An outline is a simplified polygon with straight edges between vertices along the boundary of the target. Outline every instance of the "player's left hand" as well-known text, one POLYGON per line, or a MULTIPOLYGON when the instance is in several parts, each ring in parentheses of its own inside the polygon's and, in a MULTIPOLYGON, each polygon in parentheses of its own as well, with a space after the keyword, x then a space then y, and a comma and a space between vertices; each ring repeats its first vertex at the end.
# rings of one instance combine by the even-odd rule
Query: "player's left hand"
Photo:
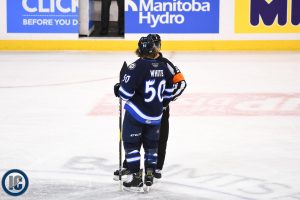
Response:
POLYGON ((119 97, 119 92, 118 92, 120 87, 120 83, 116 83, 114 86, 114 93, 116 97, 119 97))

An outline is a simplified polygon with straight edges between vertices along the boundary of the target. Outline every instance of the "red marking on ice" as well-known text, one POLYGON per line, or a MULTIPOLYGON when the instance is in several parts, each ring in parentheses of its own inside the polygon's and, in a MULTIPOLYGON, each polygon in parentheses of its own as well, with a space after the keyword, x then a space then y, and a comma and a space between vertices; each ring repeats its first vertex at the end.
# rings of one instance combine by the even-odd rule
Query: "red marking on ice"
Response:
MULTIPOLYGON (((300 115, 300 93, 188 93, 182 95, 175 102, 171 102, 170 107, 172 117, 173 116, 296 116, 300 115)), ((111 95, 108 94, 101 98, 99 102, 88 115, 95 116, 118 115, 118 99, 111 95)))

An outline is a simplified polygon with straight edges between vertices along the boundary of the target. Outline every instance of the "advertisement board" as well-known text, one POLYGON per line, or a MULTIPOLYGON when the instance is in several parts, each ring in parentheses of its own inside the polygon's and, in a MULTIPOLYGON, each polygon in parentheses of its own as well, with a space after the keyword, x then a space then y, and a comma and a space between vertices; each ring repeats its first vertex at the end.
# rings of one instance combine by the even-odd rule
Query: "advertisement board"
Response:
POLYGON ((184 0, 186 1, 178 0, 125 0, 125 17, 126 21, 125 25, 126 33, 200 33, 219 33, 219 0, 184 0))
POLYGON ((235 32, 238 33, 300 33, 300 0, 235 0, 235 32))
POLYGON ((78 33, 78 0, 7 0, 7 32, 10 33, 78 33))

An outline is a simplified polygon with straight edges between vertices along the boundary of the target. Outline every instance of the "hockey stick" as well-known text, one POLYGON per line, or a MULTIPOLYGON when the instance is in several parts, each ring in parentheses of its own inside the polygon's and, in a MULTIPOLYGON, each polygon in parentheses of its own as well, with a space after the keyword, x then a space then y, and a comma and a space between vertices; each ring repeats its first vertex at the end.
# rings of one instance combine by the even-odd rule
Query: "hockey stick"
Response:
MULTIPOLYGON (((122 167, 122 117, 123 119, 122 112, 122 100, 119 96, 119 183, 120 191, 122 191, 122 173, 121 175, 122 167)), ((120 72, 119 79, 119 83, 121 84, 122 79, 124 70, 126 69, 127 65, 128 64, 124 61, 123 65, 120 72)))
POLYGON ((122 178, 121 174, 122 168, 122 100, 119 96, 119 183, 120 191, 122 191, 122 178))

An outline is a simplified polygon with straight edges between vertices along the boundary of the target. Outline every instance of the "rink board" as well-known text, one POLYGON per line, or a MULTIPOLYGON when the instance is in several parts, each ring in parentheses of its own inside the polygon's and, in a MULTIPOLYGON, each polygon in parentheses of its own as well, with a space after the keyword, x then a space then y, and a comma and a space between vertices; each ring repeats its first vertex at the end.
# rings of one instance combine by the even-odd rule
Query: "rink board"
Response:
POLYGON ((161 35, 162 41, 162 49, 169 51, 218 50, 295 50, 300 50, 300 19, 298 1, 286 0, 279 1, 235 0, 220 1, 216 0, 186 0, 184 11, 177 12, 169 7, 165 10, 159 10, 162 6, 153 7, 153 5, 164 5, 168 3, 176 7, 178 0, 125 1, 125 38, 94 37, 79 38, 78 24, 84 24, 79 19, 79 23, 70 23, 77 22, 78 10, 77 1, 57 1, 56 7, 45 4, 53 1, 46 0, 42 1, 28 0, 29 1, 6 0, 0 2, 0 50, 85 50, 108 51, 134 51, 137 46, 137 39, 150 33, 157 33, 161 35), (176 20, 166 21, 166 17, 171 13, 176 20), (147 18, 152 17, 151 19, 156 19, 155 23, 147 18), (47 20, 39 25, 39 20, 47 20), (269 16, 268 12, 277 14, 269 16), (61 23, 55 24, 58 19, 61 23))
MULTIPOLYGON (((134 51, 137 46, 137 41, 129 40, 61 40, 0 40, 0 50, 83 50, 106 51, 134 51)), ((281 40, 261 40, 257 41, 245 40, 240 41, 236 40, 219 41, 211 40, 206 41, 192 40, 187 40, 185 41, 164 41, 162 46, 162 50, 169 51, 187 51, 196 50, 194 51, 203 50, 248 50, 272 50, 274 51, 279 50, 300 51, 300 40, 287 40, 289 41, 281 40)))

